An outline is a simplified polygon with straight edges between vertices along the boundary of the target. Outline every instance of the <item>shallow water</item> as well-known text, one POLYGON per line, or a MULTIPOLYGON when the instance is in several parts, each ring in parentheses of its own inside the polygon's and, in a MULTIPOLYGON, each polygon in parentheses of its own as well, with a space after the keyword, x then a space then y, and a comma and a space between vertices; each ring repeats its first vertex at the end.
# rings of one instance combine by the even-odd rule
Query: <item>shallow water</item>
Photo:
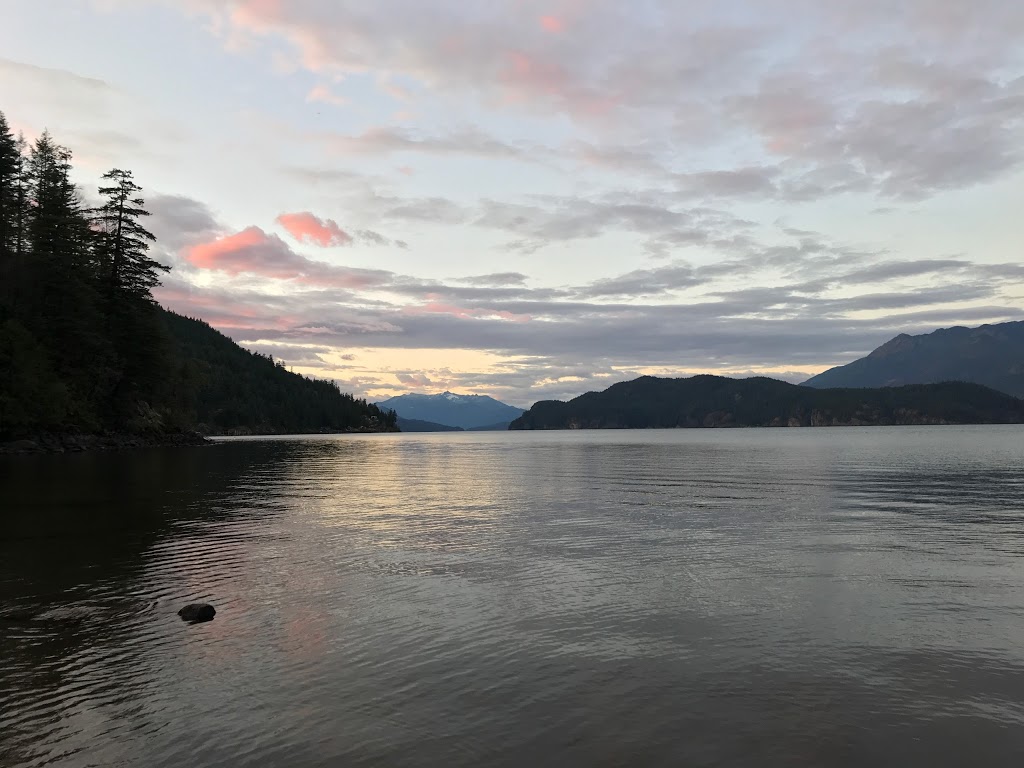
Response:
POLYGON ((884 428, 375 435, 227 441, 205 448, 0 459, 0 733, 1 766, 546 765, 782 765, 1019 766, 1024 758, 1024 429, 1017 427, 884 428), (219 611, 211 623, 187 626, 175 612, 194 599, 210 601, 219 611))

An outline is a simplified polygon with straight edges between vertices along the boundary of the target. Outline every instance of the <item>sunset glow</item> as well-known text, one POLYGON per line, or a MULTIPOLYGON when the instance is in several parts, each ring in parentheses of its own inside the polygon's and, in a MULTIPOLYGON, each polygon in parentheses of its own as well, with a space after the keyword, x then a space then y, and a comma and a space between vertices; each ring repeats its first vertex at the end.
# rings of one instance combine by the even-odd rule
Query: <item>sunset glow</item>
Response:
POLYGON ((173 310, 205 319, 248 348, 270 352, 298 371, 335 380, 362 397, 448 389, 489 394, 517 405, 571 396, 643 373, 759 373, 796 381, 864 354, 898 333, 1020 319, 1024 282, 1017 221, 1024 192, 1024 63, 1020 58, 1024 5, 996 0, 970 4, 912 0, 898 4, 792 0, 629 4, 572 0, 355 4, 269 0, 68 0, 74 11, 52 18, 45 3, 0 0, 0 107, 29 138, 48 128, 75 151, 76 180, 89 198, 106 168, 129 167, 143 187, 159 259, 172 267, 156 297, 173 310))

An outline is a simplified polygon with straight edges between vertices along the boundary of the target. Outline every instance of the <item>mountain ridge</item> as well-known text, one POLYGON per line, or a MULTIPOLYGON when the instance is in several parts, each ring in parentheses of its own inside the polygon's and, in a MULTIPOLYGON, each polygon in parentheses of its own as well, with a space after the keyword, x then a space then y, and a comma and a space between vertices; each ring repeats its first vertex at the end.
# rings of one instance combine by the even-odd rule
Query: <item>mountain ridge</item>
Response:
POLYGON ((806 380, 801 385, 814 388, 867 388, 935 383, 945 381, 962 381, 979 384, 1018 397, 1024 397, 1024 320, 973 327, 953 326, 918 335, 899 334, 858 360, 832 368, 806 380))

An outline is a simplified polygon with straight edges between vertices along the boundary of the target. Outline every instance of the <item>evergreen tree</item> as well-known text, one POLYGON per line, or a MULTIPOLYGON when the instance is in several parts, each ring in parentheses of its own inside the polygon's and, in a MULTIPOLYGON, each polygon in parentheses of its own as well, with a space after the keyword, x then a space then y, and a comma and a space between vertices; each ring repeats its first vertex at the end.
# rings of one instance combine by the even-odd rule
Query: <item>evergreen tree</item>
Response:
POLYGON ((114 168, 102 177, 111 184, 99 189, 100 194, 106 198, 106 202, 94 212, 94 228, 101 234, 101 263, 107 289, 112 297, 118 294, 127 294, 152 301, 151 289, 159 284, 159 273, 170 269, 148 256, 149 245, 157 239, 138 220, 151 214, 144 207, 144 200, 136 195, 143 189, 135 183, 131 172, 114 168))
POLYGON ((78 192, 70 178, 71 162, 71 151, 56 143, 47 130, 32 147, 28 162, 28 177, 32 202, 28 224, 28 239, 35 258, 56 258, 63 269, 83 267, 88 261, 89 227, 78 192))
POLYGON ((25 256, 29 251, 28 234, 30 183, 26 158, 28 154, 28 144, 23 134, 20 133, 15 141, 18 158, 18 171, 14 180, 13 195, 13 243, 14 255, 19 258, 25 256))
POLYGON ((21 272, 23 279, 17 299, 24 322, 51 349, 51 362, 57 376, 66 384, 69 395, 66 422, 76 427, 90 428, 104 419, 105 400, 115 378, 111 345, 104 325, 92 256, 93 233, 78 191, 71 179, 71 151, 55 142, 47 131, 32 146, 27 162, 27 188, 29 200, 26 231, 28 252, 21 272))
POLYGON ((18 199, 19 195, 18 188, 21 179, 22 159, 20 148, 16 139, 11 131, 4 114, 0 111, 0 263, 6 264, 17 250, 15 243, 18 199))

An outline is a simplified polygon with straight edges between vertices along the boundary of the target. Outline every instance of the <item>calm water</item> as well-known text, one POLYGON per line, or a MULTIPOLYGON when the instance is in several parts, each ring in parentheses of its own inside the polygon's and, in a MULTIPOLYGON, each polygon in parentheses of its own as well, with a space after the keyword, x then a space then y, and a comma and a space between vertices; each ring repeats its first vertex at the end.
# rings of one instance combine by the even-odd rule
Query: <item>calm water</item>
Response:
POLYGON ((226 442, 210 447, 133 453, 0 460, 0 611, 21 617, 0 621, 0 766, 188 766, 355 765, 1019 766, 1024 763, 1024 429, 933 428, 383 435, 226 442), (215 621, 190 627, 175 616, 180 605, 200 598, 217 605, 215 621))

